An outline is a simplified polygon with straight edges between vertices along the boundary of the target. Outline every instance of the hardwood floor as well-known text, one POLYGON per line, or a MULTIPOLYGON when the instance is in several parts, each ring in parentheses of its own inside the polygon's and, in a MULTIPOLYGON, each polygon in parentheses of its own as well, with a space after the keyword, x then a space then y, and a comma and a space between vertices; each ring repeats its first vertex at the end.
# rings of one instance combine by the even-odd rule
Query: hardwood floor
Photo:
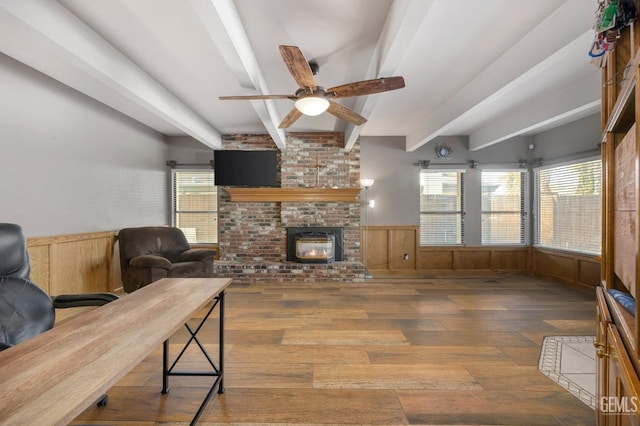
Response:
MULTIPOLYGON (((214 396, 200 420, 200 424, 400 424, 595 425, 595 412, 536 369, 544 335, 595 335, 594 295, 589 292, 524 276, 475 278, 377 278, 360 283, 233 283, 226 297, 225 394, 214 396)), ((110 402, 105 408, 90 407, 73 424, 149 425, 189 423, 205 393, 210 379, 171 377, 169 394, 161 395, 161 347, 108 391, 110 402)), ((217 342, 216 322, 212 320, 203 331, 203 341, 217 342)), ((205 365, 198 351, 189 351, 187 360, 191 367, 205 365)), ((185 341, 187 332, 180 330, 170 340, 174 354, 179 341, 185 341)), ((206 345, 215 352, 217 345, 206 345)))

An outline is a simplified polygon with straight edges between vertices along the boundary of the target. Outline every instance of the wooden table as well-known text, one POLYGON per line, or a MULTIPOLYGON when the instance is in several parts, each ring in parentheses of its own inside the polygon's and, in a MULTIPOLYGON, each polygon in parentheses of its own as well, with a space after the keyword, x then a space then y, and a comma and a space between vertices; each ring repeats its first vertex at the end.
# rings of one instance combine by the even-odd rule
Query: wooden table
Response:
POLYGON ((77 316, 38 336, 0 353, 0 423, 27 425, 67 424, 98 399, 115 383, 165 341, 197 312, 216 298, 223 300, 224 292, 232 280, 225 278, 171 278, 160 280, 108 304, 77 316))

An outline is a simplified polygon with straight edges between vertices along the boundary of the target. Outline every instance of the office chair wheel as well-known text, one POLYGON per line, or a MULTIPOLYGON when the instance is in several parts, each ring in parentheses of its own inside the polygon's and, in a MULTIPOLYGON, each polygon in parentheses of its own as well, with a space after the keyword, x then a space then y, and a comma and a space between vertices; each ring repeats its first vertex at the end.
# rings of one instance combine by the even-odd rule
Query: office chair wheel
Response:
POLYGON ((108 395, 104 394, 97 402, 97 407, 103 407, 107 405, 109 399, 108 395))

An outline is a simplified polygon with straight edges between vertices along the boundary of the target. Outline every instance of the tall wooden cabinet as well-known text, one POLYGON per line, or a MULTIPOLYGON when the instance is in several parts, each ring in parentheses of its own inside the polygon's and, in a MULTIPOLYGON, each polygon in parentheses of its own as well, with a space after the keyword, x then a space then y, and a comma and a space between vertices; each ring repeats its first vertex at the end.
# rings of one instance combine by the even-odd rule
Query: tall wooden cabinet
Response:
MULTIPOLYGON (((640 425, 640 329, 638 321, 640 315, 638 303, 629 311, 613 297, 612 290, 617 290, 637 300, 639 295, 638 280, 640 276, 639 247, 639 172, 639 128, 636 124, 640 115, 640 26, 636 22, 622 29, 614 50, 608 52, 606 64, 603 68, 602 89, 602 123, 603 219, 601 285, 597 290, 597 327, 595 344, 597 352, 597 420, 599 425, 640 425)), ((638 0, 633 0, 638 11, 638 0)))

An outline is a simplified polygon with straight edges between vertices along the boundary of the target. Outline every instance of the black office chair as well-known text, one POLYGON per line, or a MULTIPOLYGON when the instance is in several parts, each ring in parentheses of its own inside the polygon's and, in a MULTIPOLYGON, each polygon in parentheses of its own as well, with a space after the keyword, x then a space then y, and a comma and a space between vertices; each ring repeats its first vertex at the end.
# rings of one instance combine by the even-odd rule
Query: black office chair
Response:
MULTIPOLYGON (((118 298, 118 296, 108 293, 65 295, 50 297, 43 290, 30 280, 30 264, 24 235, 22 229, 18 224, 0 223, 0 351, 7 349, 52 328, 55 321, 55 309, 86 306, 101 306, 118 298)), ((105 395, 96 403, 100 406, 106 405, 109 398, 105 395)))

